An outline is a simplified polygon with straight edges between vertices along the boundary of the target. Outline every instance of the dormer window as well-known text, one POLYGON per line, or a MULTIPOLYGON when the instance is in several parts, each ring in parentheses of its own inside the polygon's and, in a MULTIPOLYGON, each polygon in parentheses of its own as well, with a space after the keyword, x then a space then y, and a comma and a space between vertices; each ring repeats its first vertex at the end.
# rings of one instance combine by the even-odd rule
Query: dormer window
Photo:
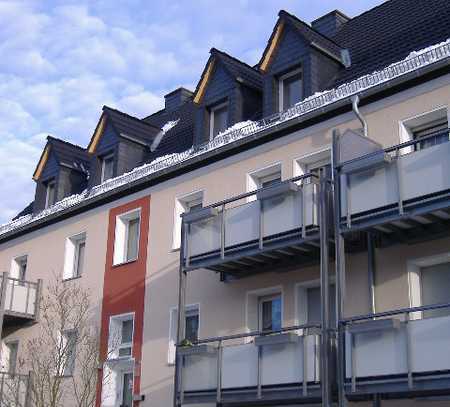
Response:
POLYGON ((284 75, 279 78, 279 110, 282 111, 287 109, 293 106, 297 103, 302 100, 302 73, 301 69, 297 69, 284 75))
POLYGON ((111 154, 101 158, 101 182, 103 182, 109 179, 113 178, 114 162, 114 156, 111 154))
POLYGON ((222 132, 228 128, 228 103, 224 103, 213 107, 210 110, 210 140, 214 139, 220 132, 222 132))
POLYGON ((46 187, 46 193, 45 208, 47 208, 51 206, 55 203, 56 199, 56 182, 53 180, 47 182, 46 187))

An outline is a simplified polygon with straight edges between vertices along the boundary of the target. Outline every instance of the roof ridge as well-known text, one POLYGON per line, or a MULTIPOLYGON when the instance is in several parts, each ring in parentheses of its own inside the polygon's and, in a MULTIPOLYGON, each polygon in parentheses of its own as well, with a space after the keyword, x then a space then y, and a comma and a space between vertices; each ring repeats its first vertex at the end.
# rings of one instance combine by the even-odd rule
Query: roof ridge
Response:
POLYGON ((161 130, 160 128, 145 121, 144 120, 126 113, 114 108, 104 105, 102 109, 104 111, 108 111, 108 110, 119 114, 143 124, 146 126, 152 127, 152 128, 161 130))
POLYGON ((257 69, 251 66, 245 62, 231 55, 224 51, 218 49, 214 47, 212 47, 210 51, 211 55, 213 53, 218 53, 223 55, 245 66, 245 67, 258 74, 260 74, 260 71, 257 69))
POLYGON ((49 135, 47 137, 47 141, 51 142, 54 141, 68 145, 75 148, 80 149, 86 152, 87 154, 87 150, 86 148, 74 143, 49 135))

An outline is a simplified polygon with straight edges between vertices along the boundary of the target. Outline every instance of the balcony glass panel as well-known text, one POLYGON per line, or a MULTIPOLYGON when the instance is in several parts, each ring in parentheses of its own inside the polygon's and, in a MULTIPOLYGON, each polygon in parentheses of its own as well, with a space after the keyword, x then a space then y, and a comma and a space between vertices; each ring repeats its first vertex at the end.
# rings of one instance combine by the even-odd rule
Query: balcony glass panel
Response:
POLYGON ((226 210, 225 221, 225 246, 228 247, 237 245, 253 241, 259 239, 259 215, 260 211, 259 206, 260 206, 259 201, 252 201, 252 202, 232 208, 226 210))
POLYGON ((408 334, 410 339, 411 369, 413 373, 435 372, 450 369, 450 353, 448 349, 450 341, 450 315, 441 317, 413 320, 408 323, 402 322, 398 328, 386 329, 375 331, 354 333, 354 346, 352 351, 350 333, 346 337, 346 375, 349 379, 352 375, 352 366, 351 359, 353 354, 356 377, 384 376, 408 373, 407 352, 407 342, 408 334))
POLYGON ((36 304, 37 284, 33 283, 9 278, 7 282, 5 301, 5 310, 7 311, 24 314, 34 315, 35 313, 36 304))
POLYGON ((413 200, 428 195, 445 191, 450 189, 450 143, 446 142, 400 156, 389 163, 385 163, 382 167, 367 170, 347 175, 341 175, 342 194, 341 198, 342 210, 341 215, 346 217, 348 204, 352 215, 381 208, 398 203, 400 195, 399 182, 401 179, 402 201, 413 200))
POLYGON ((185 391, 212 390, 216 389, 217 385, 217 355, 208 353, 206 354, 200 354, 184 356, 184 365, 182 371, 182 377, 183 387, 185 391))
POLYGON ((221 239, 220 234, 221 227, 220 226, 220 218, 219 216, 191 223, 188 227, 188 253, 193 256, 218 250, 220 250, 220 243, 221 239))

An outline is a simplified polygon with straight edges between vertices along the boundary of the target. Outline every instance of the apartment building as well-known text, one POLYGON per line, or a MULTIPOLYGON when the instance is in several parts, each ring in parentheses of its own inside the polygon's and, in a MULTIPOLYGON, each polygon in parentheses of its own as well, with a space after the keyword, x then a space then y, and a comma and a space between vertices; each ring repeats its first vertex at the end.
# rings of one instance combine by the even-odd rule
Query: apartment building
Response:
MULTIPOLYGON (((336 9, 308 24, 282 9, 258 64, 253 67, 213 47, 194 92, 180 88, 165 96, 165 108, 141 120, 105 106, 87 148, 49 137, 33 177, 36 182, 35 201, 9 223, 0 227, 0 247, 2 342, 2 382, 21 377, 25 402, 29 386, 27 372, 17 372, 15 361, 39 326, 39 301, 47 283, 59 275, 65 285, 78 284, 91 290, 100 331, 100 364, 96 406, 324 405, 447 406, 450 398, 450 145, 448 120, 450 99, 450 3, 442 0, 391 0, 352 19, 336 9)), ((66 376, 78 374, 76 365, 66 376)))

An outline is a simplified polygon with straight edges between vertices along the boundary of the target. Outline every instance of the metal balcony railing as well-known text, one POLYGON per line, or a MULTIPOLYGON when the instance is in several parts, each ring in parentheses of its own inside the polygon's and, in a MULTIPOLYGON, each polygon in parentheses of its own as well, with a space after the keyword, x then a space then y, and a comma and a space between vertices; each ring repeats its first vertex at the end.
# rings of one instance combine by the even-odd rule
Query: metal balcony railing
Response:
POLYGON ((450 391, 449 381, 450 377, 450 303, 415 307, 353 317, 346 319, 341 322, 345 332, 345 366, 346 390, 348 394, 371 392, 371 386, 377 385, 377 392, 408 392, 430 390, 450 391), (380 387, 380 383, 384 383, 384 388, 380 387))
POLYGON ((354 229, 363 228, 401 218, 412 217, 450 207, 450 153, 449 130, 437 132, 437 133, 365 155, 340 164, 337 167, 340 178, 340 204, 341 228, 346 229, 354 229))
POLYGON ((18 374, 8 372, 0 371, 0 407, 31 407, 30 398, 30 375, 18 374))
POLYGON ((278 396, 281 399, 320 396, 320 360, 319 355, 320 333, 320 325, 311 324, 284 328, 276 332, 253 332, 200 340, 191 346, 178 346, 177 352, 179 365, 178 396, 181 404, 212 401, 217 402, 255 400, 278 396))
POLYGON ((0 278, 1 286, 0 302, 5 316, 14 316, 26 318, 34 318, 37 316, 40 291, 41 287, 41 280, 34 282, 22 280, 10 277, 8 273, 4 273, 0 278))
POLYGON ((239 262, 240 257, 246 257, 247 267, 253 263, 261 265, 264 261, 264 253, 275 250, 275 257, 269 256, 272 260, 277 258, 276 250, 309 239, 313 231, 318 232, 318 177, 313 174, 306 174, 275 185, 240 195, 188 213, 183 215, 184 228, 184 254, 186 269, 202 267, 209 267, 235 261, 239 262), (263 255, 258 259, 252 259, 252 256, 263 255))

